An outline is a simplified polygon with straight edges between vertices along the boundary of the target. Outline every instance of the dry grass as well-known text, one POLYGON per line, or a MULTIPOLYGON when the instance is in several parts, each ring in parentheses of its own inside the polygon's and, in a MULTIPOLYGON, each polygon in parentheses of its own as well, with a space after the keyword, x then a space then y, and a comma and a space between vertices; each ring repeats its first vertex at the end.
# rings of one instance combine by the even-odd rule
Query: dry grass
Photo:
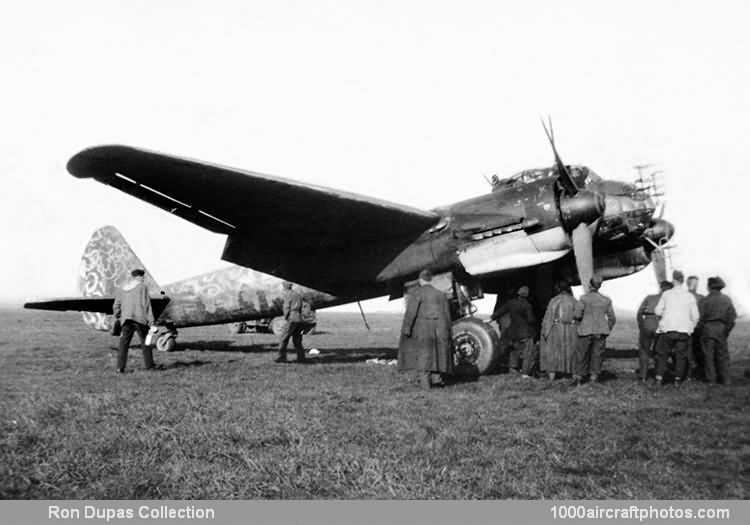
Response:
MULTIPOLYGON (((76 314, 0 311, 0 498, 448 498, 747 498, 750 493, 750 419, 748 412, 750 381, 742 374, 750 365, 750 324, 739 325, 732 339, 735 385, 729 388, 690 384, 682 388, 646 388, 635 382, 633 359, 605 363, 618 377, 605 383, 573 389, 560 381, 526 380, 499 374, 425 393, 391 367, 365 363, 368 357, 394 357, 400 318, 392 315, 369 316, 373 331, 366 332, 357 314, 320 314, 319 326, 327 332, 307 337, 306 344, 322 350, 311 365, 274 365, 272 335, 231 336, 224 326, 184 330, 179 341, 188 350, 155 357, 168 368, 161 372, 144 372, 139 351, 132 350, 129 365, 136 372, 122 376, 113 374, 116 340, 107 334, 87 330, 76 314)), ((633 322, 622 321, 609 343, 618 349, 634 346, 633 322)))

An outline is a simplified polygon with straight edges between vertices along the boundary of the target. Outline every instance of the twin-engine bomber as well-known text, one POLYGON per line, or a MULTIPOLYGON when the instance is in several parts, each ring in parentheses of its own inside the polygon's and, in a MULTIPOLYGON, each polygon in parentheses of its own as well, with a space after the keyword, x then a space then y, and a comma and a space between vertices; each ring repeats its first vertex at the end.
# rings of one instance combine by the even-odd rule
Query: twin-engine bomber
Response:
MULTIPOLYGON (((496 366, 501 352, 495 328, 475 317, 472 301, 488 293, 497 294, 499 303, 510 297, 522 283, 531 286, 539 319, 551 296, 554 281, 565 278, 586 288, 594 272, 606 280, 634 274, 653 262, 659 280, 665 280, 663 249, 675 231, 672 224, 655 215, 656 203, 648 192, 631 184, 603 179, 585 165, 564 165, 557 151, 551 129, 544 126, 556 160, 552 167, 525 170, 507 179, 493 181, 491 193, 427 211, 363 196, 276 177, 120 145, 92 147, 72 156, 66 169, 77 178, 93 178, 227 238, 221 259, 239 265, 160 288, 148 275, 158 324, 163 327, 162 347, 175 338, 176 328, 271 318, 281 314, 281 279, 298 283, 317 309, 387 295, 392 299, 400 298, 422 269, 429 268, 436 276, 433 282, 451 298, 457 359, 484 374, 496 366)), ((82 263, 82 297, 27 303, 26 308, 85 311, 89 323, 106 329, 106 314, 110 314, 115 287, 129 269, 142 266, 113 227, 97 230, 82 263)))

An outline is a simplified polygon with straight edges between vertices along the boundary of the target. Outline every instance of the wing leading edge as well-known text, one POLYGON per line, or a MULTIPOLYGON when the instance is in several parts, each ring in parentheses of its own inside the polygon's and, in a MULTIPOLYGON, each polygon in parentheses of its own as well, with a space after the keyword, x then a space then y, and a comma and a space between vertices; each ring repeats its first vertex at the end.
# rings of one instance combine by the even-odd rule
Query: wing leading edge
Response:
POLYGON ((364 196, 276 177, 120 145, 87 148, 71 158, 66 168, 77 178, 93 178, 214 232, 229 235, 224 255, 226 260, 330 292, 347 292, 335 283, 353 279, 372 283, 379 270, 417 237, 441 218, 438 214, 364 196))

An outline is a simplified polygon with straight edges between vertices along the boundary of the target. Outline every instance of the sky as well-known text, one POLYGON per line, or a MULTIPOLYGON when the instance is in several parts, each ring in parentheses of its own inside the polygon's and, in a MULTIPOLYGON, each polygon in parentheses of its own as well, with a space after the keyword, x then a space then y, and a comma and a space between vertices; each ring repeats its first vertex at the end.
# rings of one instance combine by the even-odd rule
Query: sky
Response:
MULTIPOLYGON (((558 148, 565 162, 588 165, 604 178, 631 181, 636 163, 653 162, 664 171, 667 194, 666 218, 676 226, 674 264, 690 274, 724 276, 729 294, 743 307, 750 304, 745 237, 750 143, 750 73, 747 4, 739 1, 320 1, 65 1, 7 2, 0 9, 0 94, 0 234, 4 250, 0 262, 0 303, 18 303, 32 299, 76 295, 77 268, 85 243, 97 226, 116 225, 160 284, 228 265, 219 259, 225 239, 97 182, 72 178, 64 168, 69 157, 92 145, 120 143, 345 190, 426 209, 489 192, 484 176, 507 176, 526 168, 550 165, 554 160, 538 118, 552 115, 558 148)), ((603 290, 622 309, 634 308, 657 284, 649 267, 637 275, 605 283, 603 290)), ((367 311, 401 308, 382 299, 366 302, 367 311)))

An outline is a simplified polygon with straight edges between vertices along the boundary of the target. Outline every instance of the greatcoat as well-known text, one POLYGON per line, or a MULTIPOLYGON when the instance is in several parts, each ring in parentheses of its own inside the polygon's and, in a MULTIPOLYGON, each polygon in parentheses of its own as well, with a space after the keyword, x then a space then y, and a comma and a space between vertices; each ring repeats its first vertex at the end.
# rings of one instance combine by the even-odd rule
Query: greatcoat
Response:
POLYGON ((540 369, 549 372, 575 373, 576 364, 576 350, 578 343, 577 325, 575 317, 576 300, 571 293, 560 293, 549 301, 542 324, 540 346, 540 369))
POLYGON ((453 372, 453 356, 450 309, 448 300, 444 293, 429 285, 423 285, 416 288, 406 296, 406 309, 399 343, 398 364, 400 370, 415 370, 449 374, 453 372))

